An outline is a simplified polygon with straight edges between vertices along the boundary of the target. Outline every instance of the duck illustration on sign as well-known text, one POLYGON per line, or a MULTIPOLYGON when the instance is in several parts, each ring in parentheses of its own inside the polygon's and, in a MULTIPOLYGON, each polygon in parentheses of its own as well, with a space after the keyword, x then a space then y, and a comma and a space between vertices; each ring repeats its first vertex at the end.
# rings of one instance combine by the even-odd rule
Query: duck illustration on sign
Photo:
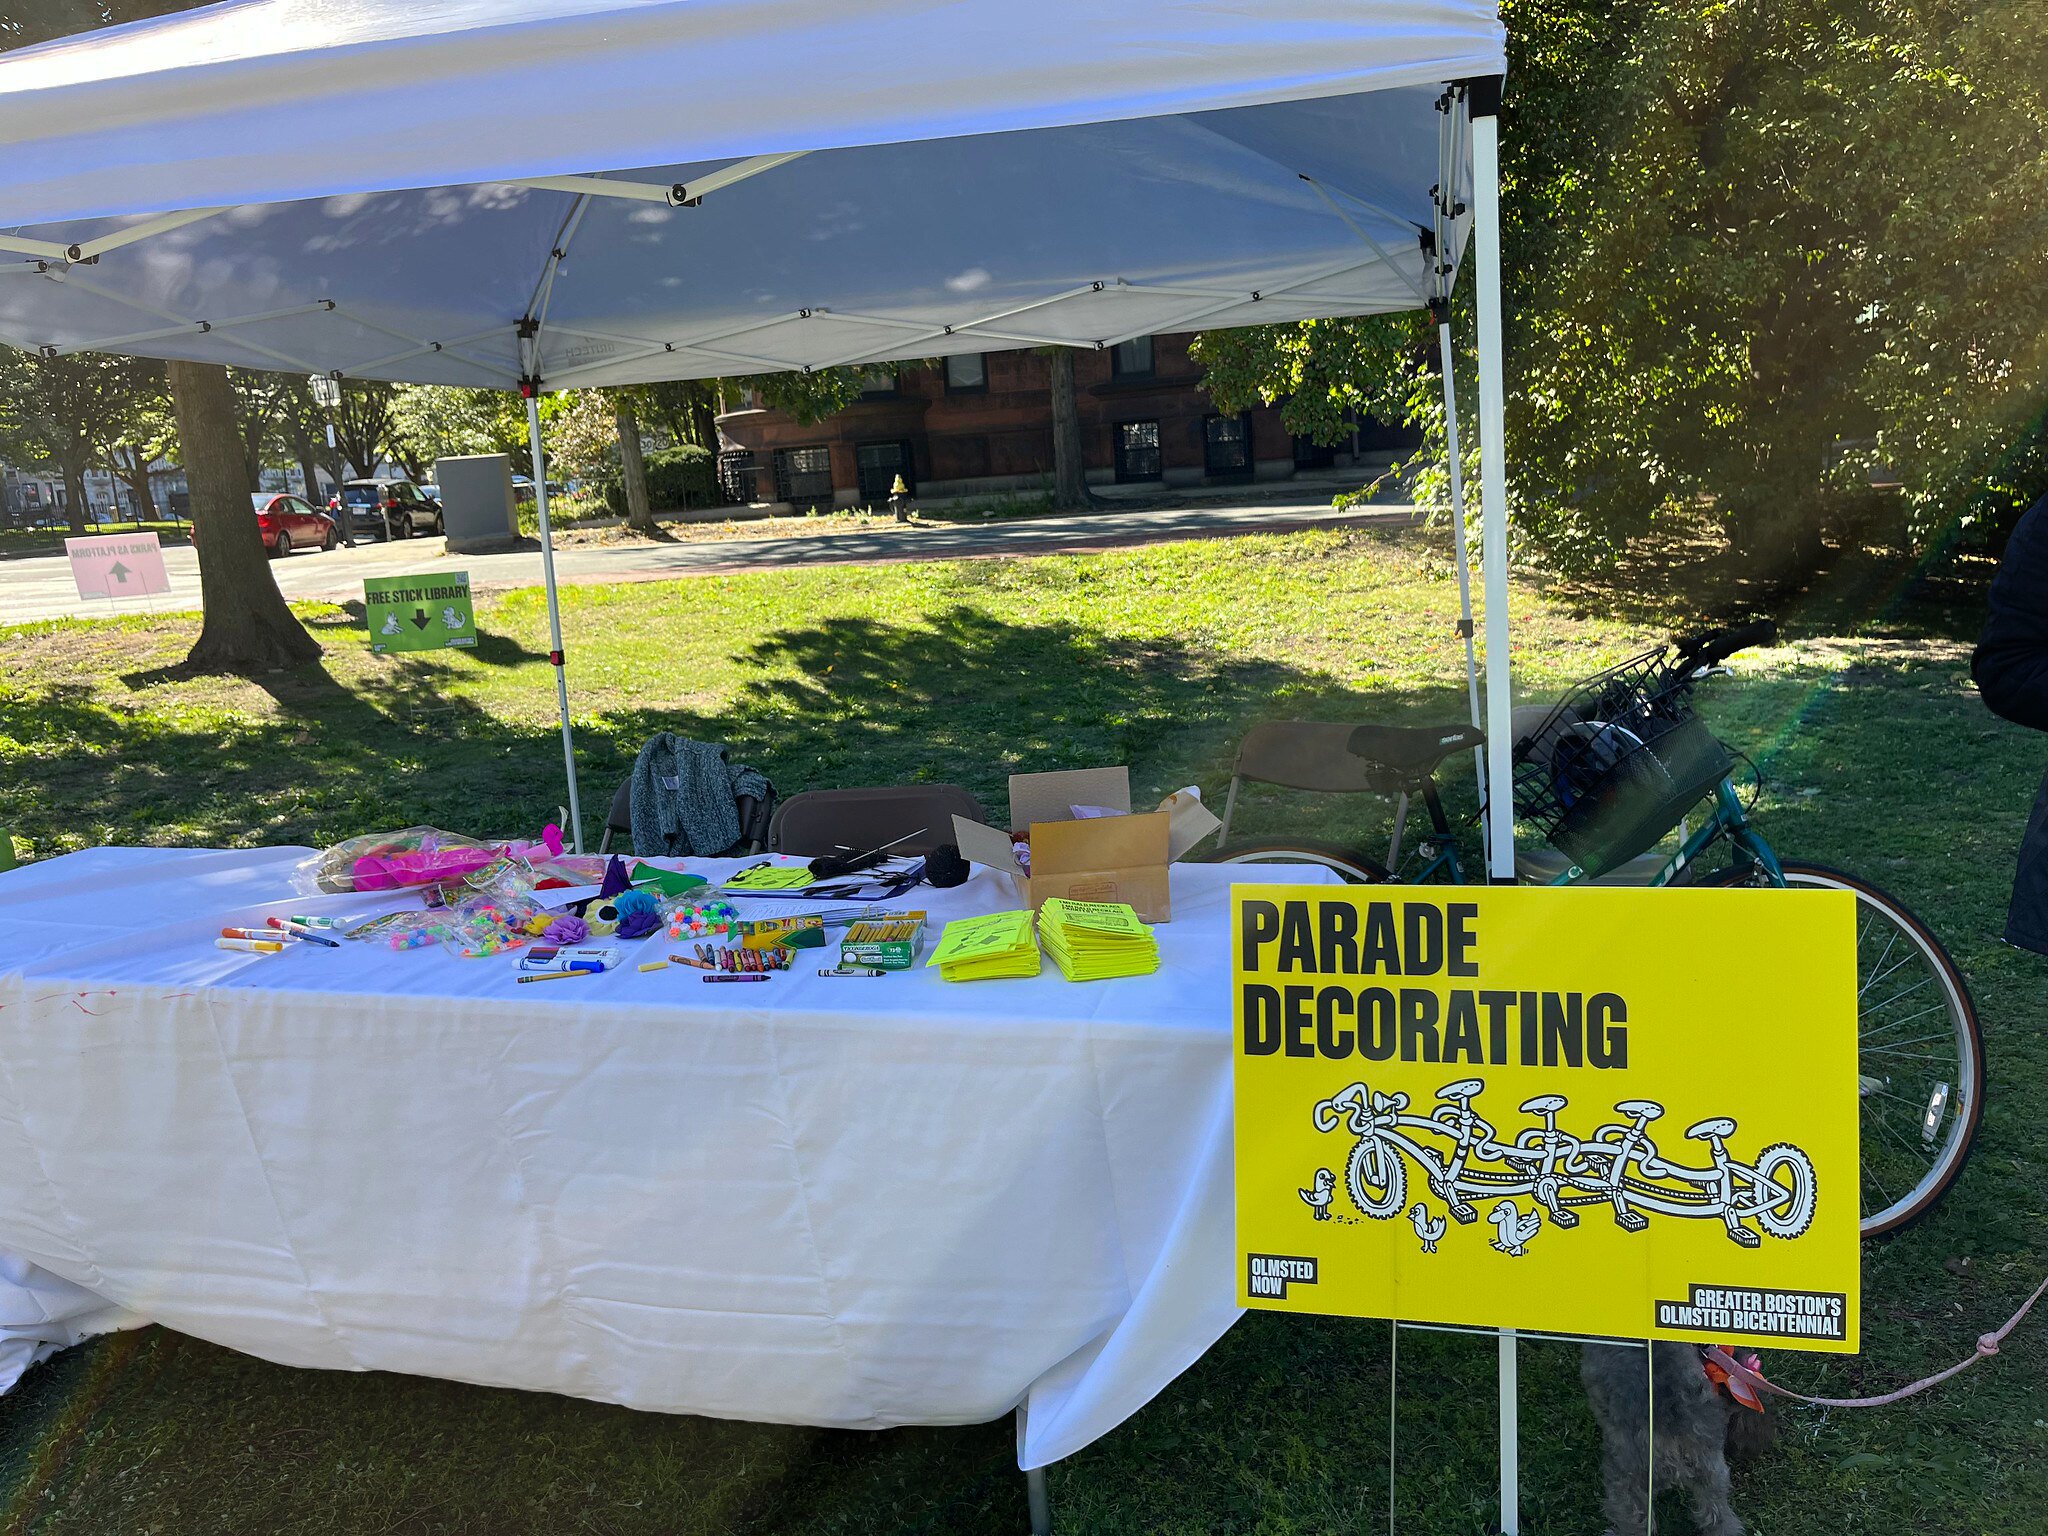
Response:
MULTIPOLYGON (((1477 1222, 1481 1200, 1496 1231, 1493 1249, 1520 1258, 1545 1224, 1566 1231, 1580 1224, 1577 1208, 1609 1206, 1617 1226, 1630 1233, 1644 1231, 1653 1215, 1722 1222, 1731 1243, 1753 1249, 1765 1234, 1790 1241, 1808 1230, 1818 1200, 1814 1170, 1806 1152, 1786 1142, 1769 1145, 1750 1163, 1732 1156, 1727 1145, 1739 1127, 1728 1117, 1708 1117, 1685 1128, 1685 1138, 1704 1144, 1706 1167, 1665 1158, 1648 1128, 1666 1113, 1663 1104, 1627 1099, 1614 1107, 1625 1120, 1604 1123, 1582 1139, 1559 1127, 1558 1116, 1569 1104, 1564 1095, 1541 1095, 1521 1103, 1520 1112, 1540 1120, 1506 1137, 1474 1107, 1486 1084, 1477 1078, 1450 1083, 1437 1092, 1438 1106, 1427 1115, 1410 1114, 1407 1093, 1382 1094, 1357 1081, 1313 1105, 1312 1118, 1317 1131, 1355 1136, 1345 1162, 1345 1192, 1361 1215, 1382 1221, 1406 1210, 1425 1252, 1435 1252, 1446 1225, 1420 1201, 1408 1207, 1410 1165, 1461 1226, 1477 1222), (1516 1197, 1529 1198, 1534 1208, 1524 1212, 1516 1197)), ((1298 1191, 1319 1220, 1328 1218, 1328 1169, 1317 1169, 1313 1190, 1298 1191)))
POLYGON ((1334 1197, 1334 1175, 1329 1168, 1319 1168, 1315 1172, 1311 1188, 1298 1190, 1300 1197, 1311 1209, 1316 1220, 1329 1220, 1329 1209, 1334 1197))

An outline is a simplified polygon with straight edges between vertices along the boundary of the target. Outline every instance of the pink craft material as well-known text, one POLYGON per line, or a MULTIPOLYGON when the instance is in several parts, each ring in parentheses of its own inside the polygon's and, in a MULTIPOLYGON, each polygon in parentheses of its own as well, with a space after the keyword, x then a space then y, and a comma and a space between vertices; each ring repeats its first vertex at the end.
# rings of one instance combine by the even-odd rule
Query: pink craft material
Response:
POLYGON ((1945 1369, 1887 1394, 1856 1398, 1826 1398, 1805 1395, 1775 1384, 1735 1359, 1728 1351, 1718 1345, 1708 1346, 1703 1354, 1731 1377, 1743 1381, 1755 1390, 1768 1392, 1812 1406, 1839 1408, 1869 1408, 1893 1405, 1958 1375, 1984 1359, 1997 1355, 2004 1339, 2022 1322, 2048 1289, 2048 1278, 2044 1278, 2020 1308, 1998 1330, 1979 1336, 1974 1354, 1945 1369))
POLYGON ((356 861, 351 870, 354 889, 361 891, 382 890, 455 881, 503 856, 526 859, 558 858, 564 850, 559 826, 550 822, 537 843, 515 842, 488 848, 468 847, 447 849, 423 848, 417 851, 364 856, 356 861))
POLYGON ((589 928, 583 919, 570 915, 563 915, 550 924, 542 936, 549 942, 561 945, 580 944, 589 937, 589 928))

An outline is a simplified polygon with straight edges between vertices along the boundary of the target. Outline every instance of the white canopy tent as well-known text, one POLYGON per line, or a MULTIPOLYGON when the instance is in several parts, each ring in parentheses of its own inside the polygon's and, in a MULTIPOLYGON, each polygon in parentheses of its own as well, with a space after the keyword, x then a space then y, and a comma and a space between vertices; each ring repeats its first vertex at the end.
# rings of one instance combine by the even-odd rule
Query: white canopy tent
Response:
MULTIPOLYGON (((0 57, 0 338, 29 349, 127 352, 359 378, 503 387, 527 393, 571 808, 580 821, 535 394, 571 387, 866 363, 1053 343, 1097 348, 1149 333, 1433 307, 1450 357, 1446 298, 1469 236, 1477 256, 1489 780, 1511 782, 1496 120, 1505 44, 1494 0, 1037 0, 624 0, 233 0, 0 57)), ((1514 1531, 1512 1343, 1503 1339, 1503 1526, 1514 1531)), ((1512 806, 1497 794, 1489 817, 1491 871, 1513 877, 1512 806)))

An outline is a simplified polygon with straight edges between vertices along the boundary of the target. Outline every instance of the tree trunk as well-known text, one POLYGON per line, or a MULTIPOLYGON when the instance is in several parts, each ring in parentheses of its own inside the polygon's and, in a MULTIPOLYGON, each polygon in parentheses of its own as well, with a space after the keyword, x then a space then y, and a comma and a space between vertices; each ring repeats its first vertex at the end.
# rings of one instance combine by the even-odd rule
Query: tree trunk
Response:
POLYGON ((325 500, 319 492, 318 463, 313 442, 310 438, 302 436, 296 442, 296 453, 304 484, 304 495, 307 502, 317 508, 325 506, 325 500))
POLYGON ((620 449, 623 479, 628 511, 627 525, 638 532, 653 534, 656 530, 648 488, 637 413, 629 395, 622 391, 615 395, 615 418, 620 449))
POLYGON ((691 408, 691 424, 698 443, 715 457, 719 450, 716 422, 717 402, 708 389, 700 389, 693 397, 691 408))
POLYGON ((128 456, 128 481, 135 500, 137 518, 141 521, 155 521, 157 512, 149 471, 149 458, 139 450, 131 450, 128 456))
POLYGON ((75 536, 87 533, 87 515, 89 510, 86 498, 83 466, 66 463, 61 466, 66 492, 67 505, 66 510, 70 530, 75 536))
POLYGON ((1074 377, 1074 348, 1054 347, 1047 350, 1049 369, 1054 455, 1053 505, 1058 511, 1085 508, 1089 503, 1074 377))
POLYGON ((245 672, 290 668, 318 659, 322 650, 287 607, 278 590, 249 501, 243 443, 235 418, 235 397, 222 365, 171 360, 167 367, 189 487, 194 538, 198 548, 204 618, 201 633, 187 659, 187 666, 200 671, 245 672))

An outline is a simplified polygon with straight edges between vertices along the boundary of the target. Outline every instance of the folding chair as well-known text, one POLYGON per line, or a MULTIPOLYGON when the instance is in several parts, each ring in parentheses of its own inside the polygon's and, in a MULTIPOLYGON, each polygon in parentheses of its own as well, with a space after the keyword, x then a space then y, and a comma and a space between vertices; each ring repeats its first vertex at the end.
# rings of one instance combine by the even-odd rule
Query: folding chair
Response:
POLYGON ((782 800, 769 827, 768 847, 771 852, 816 857, 849 849, 861 851, 903 838, 890 852, 917 856, 954 841, 952 818, 955 813, 976 822, 985 819, 977 799, 963 787, 949 783, 806 791, 782 800))

